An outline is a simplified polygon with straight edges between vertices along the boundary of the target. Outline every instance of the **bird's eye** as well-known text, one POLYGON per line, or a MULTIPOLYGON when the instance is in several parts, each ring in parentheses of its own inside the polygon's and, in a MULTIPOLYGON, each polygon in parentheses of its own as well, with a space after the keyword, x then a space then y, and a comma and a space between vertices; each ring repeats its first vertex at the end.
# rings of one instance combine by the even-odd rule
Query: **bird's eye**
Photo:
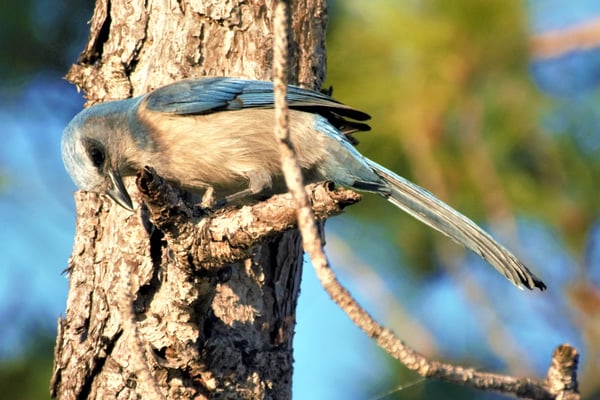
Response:
POLYGON ((95 167, 101 167, 103 164, 105 160, 105 156, 103 151, 97 147, 93 146, 91 146, 87 149, 89 157, 95 167))

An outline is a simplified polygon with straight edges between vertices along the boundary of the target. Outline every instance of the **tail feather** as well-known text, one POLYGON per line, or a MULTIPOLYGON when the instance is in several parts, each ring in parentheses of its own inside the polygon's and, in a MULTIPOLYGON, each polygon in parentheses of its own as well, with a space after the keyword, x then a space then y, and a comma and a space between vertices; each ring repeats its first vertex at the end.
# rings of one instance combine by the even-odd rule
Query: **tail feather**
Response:
POLYGON ((390 185, 390 192, 380 192, 387 200, 412 216, 449 237, 453 240, 478 254, 520 289, 524 287, 531 289, 536 287, 543 291, 547 286, 538 278, 510 252, 491 237, 472 221, 435 197, 431 193, 386 169, 371 160, 367 160, 374 172, 390 185))

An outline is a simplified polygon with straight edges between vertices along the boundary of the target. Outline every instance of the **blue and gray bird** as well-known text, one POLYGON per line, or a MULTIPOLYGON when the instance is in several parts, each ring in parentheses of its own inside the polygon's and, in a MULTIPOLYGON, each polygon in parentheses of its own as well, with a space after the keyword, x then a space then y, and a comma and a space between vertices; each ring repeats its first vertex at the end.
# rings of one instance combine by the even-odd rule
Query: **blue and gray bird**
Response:
MULTIPOLYGON (((80 190, 107 194, 122 207, 133 210, 132 201, 123 184, 122 177, 134 175, 145 166, 152 166, 158 175, 188 191, 201 194, 212 187, 215 198, 237 202, 285 191, 277 142, 273 133, 274 119, 274 97, 272 82, 219 77, 178 81, 142 96, 95 105, 79 112, 65 129, 62 141, 62 156, 67 170, 80 190)), ((473 222, 423 189, 361 155, 351 143, 351 132, 370 129, 362 122, 370 118, 367 114, 340 103, 327 95, 289 85, 287 98, 290 111, 289 116, 291 140, 307 183, 328 180, 345 187, 378 194, 402 210, 478 254, 518 287, 546 289, 546 285, 513 255, 473 222)))

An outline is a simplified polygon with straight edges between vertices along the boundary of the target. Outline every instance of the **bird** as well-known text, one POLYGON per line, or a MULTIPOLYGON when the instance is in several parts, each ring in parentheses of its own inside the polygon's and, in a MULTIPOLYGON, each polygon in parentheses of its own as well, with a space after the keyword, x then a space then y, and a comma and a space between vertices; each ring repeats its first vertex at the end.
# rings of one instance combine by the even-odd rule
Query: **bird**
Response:
MULTIPOLYGON (((274 95, 272 82, 228 77, 205 77, 177 81, 140 96, 97 104, 84 109, 73 118, 64 130, 61 143, 63 163, 78 189, 107 195, 123 208, 134 211, 132 201, 123 183, 122 177, 134 175, 146 166, 152 167, 159 176, 189 192, 200 194, 210 190, 216 198, 231 202, 248 202, 286 191, 281 169, 278 143, 273 133, 274 121, 274 95)), ((475 223, 426 190, 360 154, 354 145, 352 133, 371 129, 365 121, 371 118, 368 114, 346 105, 321 92, 287 85, 290 138, 306 183, 331 181, 338 185, 359 191, 375 193, 405 212, 479 255, 517 287, 545 290, 547 286, 516 257, 475 223)))

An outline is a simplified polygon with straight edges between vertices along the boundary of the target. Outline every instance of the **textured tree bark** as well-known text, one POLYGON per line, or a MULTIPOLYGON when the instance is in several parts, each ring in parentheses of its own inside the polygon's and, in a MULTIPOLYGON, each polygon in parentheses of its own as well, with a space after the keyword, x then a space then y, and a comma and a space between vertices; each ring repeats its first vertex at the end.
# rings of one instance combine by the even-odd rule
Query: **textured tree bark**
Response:
MULTIPOLYGON (((271 228, 262 223, 262 231, 247 230, 265 215, 252 212, 258 205, 231 211, 232 215, 204 217, 183 203, 177 195, 152 197, 149 193, 139 194, 132 179, 126 183, 137 206, 132 214, 99 195, 76 192, 77 220, 75 243, 69 265, 70 286, 65 318, 59 320, 51 394, 60 399, 91 398, 265 398, 282 399, 291 398, 292 342, 302 263, 302 248, 298 233, 285 224, 271 228), (242 224, 248 242, 223 240, 223 232, 235 234, 242 224), (190 247, 192 237, 204 237, 200 246, 190 247)), ((90 103, 135 96, 178 79, 211 75, 271 79, 273 0, 158 1, 98 0, 92 20, 89 43, 66 77, 83 89, 90 103)), ((290 81, 312 88, 319 88, 324 76, 326 11, 325 0, 292 0, 290 81)), ((332 200, 321 217, 340 212, 343 206, 357 200, 351 193, 314 190, 315 205, 328 198, 332 200)), ((293 214, 281 207, 266 210, 279 222, 293 214)), ((141 190, 148 189, 147 175, 137 180, 141 190)), ((279 195, 268 202, 288 201, 279 195)))

